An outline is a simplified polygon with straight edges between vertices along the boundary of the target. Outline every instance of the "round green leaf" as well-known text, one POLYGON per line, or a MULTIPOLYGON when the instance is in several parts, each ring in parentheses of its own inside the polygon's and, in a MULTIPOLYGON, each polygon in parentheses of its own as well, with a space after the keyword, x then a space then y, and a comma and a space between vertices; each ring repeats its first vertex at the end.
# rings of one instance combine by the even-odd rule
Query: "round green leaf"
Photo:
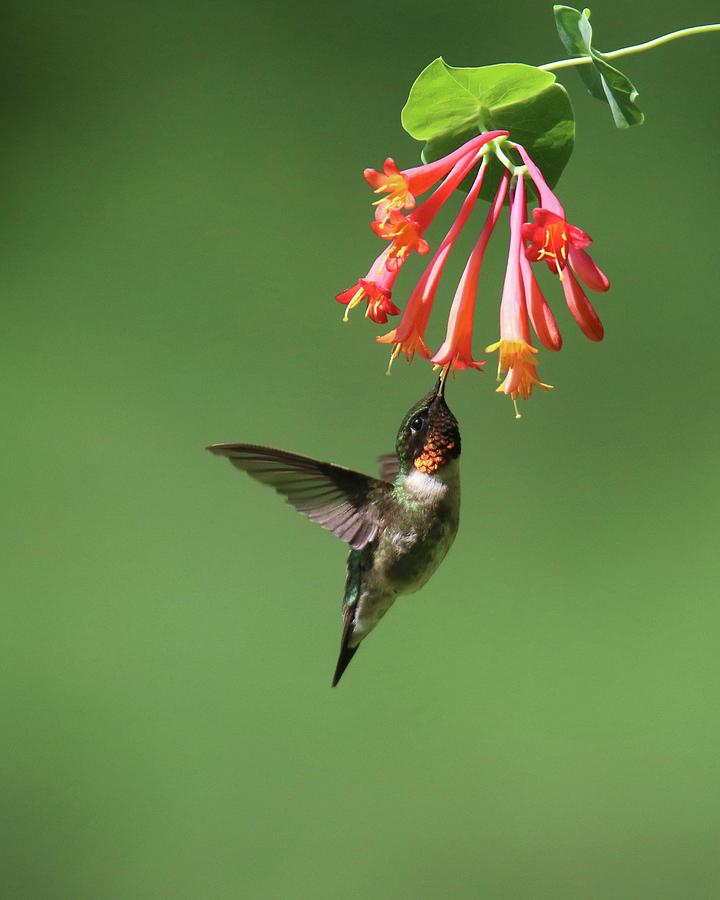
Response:
MULTIPOLYGON (((557 182, 572 152, 575 128, 572 108, 565 89, 556 82, 554 74, 523 64, 504 64, 475 68, 459 68, 448 65, 439 57, 423 70, 414 83, 402 113, 402 126, 415 139, 427 141, 421 157, 428 163, 450 152, 480 132, 501 129, 509 131, 511 139, 523 144, 551 186, 557 182)), ((493 198, 503 167, 493 159, 481 193, 487 199, 493 198)), ((461 186, 467 190, 472 180, 469 176, 461 186)))

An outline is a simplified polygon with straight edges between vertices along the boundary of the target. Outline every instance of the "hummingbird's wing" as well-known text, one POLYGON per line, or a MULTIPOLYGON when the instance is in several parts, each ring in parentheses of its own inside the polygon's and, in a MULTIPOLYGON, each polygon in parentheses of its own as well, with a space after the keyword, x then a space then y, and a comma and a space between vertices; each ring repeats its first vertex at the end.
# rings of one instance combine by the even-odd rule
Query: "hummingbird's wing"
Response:
POLYGON ((394 483, 400 470, 400 464, 396 454, 384 454, 378 457, 379 474, 382 481, 392 484, 394 483))
POLYGON ((349 469, 273 448, 247 444, 218 444, 206 448, 214 454, 227 457, 233 465, 285 496, 296 509, 358 550, 366 546, 377 535, 378 527, 373 497, 378 498, 392 489, 389 484, 349 469))

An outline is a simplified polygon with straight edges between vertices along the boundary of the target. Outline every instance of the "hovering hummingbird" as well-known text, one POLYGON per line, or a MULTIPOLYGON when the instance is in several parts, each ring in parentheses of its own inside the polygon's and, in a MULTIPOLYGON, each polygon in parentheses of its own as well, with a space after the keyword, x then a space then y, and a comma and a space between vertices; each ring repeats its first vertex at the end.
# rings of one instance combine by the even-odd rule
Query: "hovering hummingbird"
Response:
POLYGON ((461 445, 458 423, 444 400, 446 369, 433 390, 407 412, 397 434, 396 453, 379 457, 380 479, 329 463, 277 449, 249 444, 217 444, 206 448, 216 455, 227 457, 233 465, 282 494, 299 511, 350 545, 342 611, 344 623, 339 656, 332 683, 335 687, 362 642, 400 595, 413 593, 425 584, 448 552, 458 531, 460 499, 459 460, 461 445))

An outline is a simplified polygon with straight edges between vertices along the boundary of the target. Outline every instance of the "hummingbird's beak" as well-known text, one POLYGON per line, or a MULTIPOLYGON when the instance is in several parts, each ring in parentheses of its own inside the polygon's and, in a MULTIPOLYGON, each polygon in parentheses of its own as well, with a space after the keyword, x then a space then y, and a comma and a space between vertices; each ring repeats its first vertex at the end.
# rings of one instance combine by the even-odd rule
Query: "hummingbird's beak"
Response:
POLYGON ((443 370, 439 378, 435 388, 435 393, 437 397, 444 398, 445 385, 448 375, 450 368, 448 364, 443 370))

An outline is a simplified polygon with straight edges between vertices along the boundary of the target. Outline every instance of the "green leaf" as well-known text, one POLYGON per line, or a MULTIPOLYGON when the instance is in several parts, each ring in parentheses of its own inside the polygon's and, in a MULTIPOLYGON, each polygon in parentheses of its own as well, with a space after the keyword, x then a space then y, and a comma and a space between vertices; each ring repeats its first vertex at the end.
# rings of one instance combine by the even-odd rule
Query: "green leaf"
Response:
POLYGON ((632 83, 625 75, 608 63, 604 55, 592 47, 592 28, 590 24, 590 9, 585 9, 582 13, 571 7, 556 5, 554 9, 555 20, 560 38, 568 53, 572 57, 592 56, 592 63, 578 66, 577 70, 591 95, 609 104, 616 127, 625 128, 644 123, 644 115, 635 102, 638 92, 632 83))
MULTIPOLYGON (((425 162, 430 162, 450 152, 480 132, 500 129, 509 131, 512 139, 522 143, 543 172, 551 187, 556 183, 572 152, 574 141, 574 117, 568 96, 553 74, 528 65, 505 64, 474 68, 451 67, 439 58, 428 65, 414 82, 402 113, 402 125, 414 139, 427 141, 421 156, 425 162)), ((493 158, 480 195, 492 200, 503 169, 499 162, 493 158)), ((472 180, 469 176, 461 187, 467 190, 472 180)))

